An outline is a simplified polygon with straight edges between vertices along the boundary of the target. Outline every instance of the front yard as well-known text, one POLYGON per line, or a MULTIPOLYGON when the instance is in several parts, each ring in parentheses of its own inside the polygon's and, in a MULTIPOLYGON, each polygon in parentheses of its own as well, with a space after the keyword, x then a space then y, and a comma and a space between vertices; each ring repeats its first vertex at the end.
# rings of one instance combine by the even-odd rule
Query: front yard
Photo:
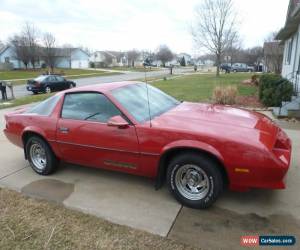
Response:
POLYGON ((243 81, 251 78, 252 74, 244 73, 233 73, 231 74, 223 74, 218 78, 213 74, 194 74, 182 77, 175 78, 175 79, 156 81, 152 83, 154 86, 159 88, 169 94, 180 100, 195 102, 203 102, 210 101, 212 96, 213 90, 216 86, 221 86, 236 85, 238 89, 238 95, 245 96, 254 96, 257 92, 257 88, 254 86, 241 83, 243 81))
MULTIPOLYGON (((25 79, 34 78, 46 72, 46 69, 38 69, 34 70, 21 70, 1 71, 0 69, 0 80, 12 80, 19 79, 21 80, 12 81, 13 85, 18 85, 25 84, 27 80, 22 80, 25 79)), ((73 69, 55 69, 54 73, 61 74, 65 77, 69 79, 76 78, 92 77, 97 76, 109 75, 120 74, 115 72, 110 72, 95 70, 73 69)))
MULTIPOLYGON (((257 106, 257 87, 247 84, 242 83, 243 81, 251 78, 252 74, 244 73, 239 73, 235 74, 222 74, 218 79, 212 74, 194 74, 171 79, 155 81, 150 83, 162 90, 180 100, 196 102, 210 102, 212 97, 213 89, 217 86, 223 86, 236 85, 238 89, 238 93, 239 97, 238 100, 243 99, 240 104, 244 106, 257 106)), ((5 103, 0 102, 0 109, 22 105, 34 102, 42 101, 50 96, 46 94, 41 94, 39 95, 32 95, 23 97, 13 100, 11 100, 5 103)))
POLYGON ((22 194, 4 189, 0 189, 0 245, 1 249, 171 249, 193 249, 193 248, 166 238, 154 235, 146 232, 115 224, 99 218, 79 212, 68 209, 60 205, 25 197, 22 194))

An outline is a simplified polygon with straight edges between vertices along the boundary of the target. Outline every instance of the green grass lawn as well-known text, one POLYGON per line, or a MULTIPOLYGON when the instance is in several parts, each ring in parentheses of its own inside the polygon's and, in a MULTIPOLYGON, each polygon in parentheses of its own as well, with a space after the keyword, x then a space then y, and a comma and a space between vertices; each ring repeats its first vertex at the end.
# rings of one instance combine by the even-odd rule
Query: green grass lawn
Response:
POLYGON ((240 83, 243 81, 251 78, 252 74, 244 73, 224 74, 217 78, 214 74, 195 74, 181 77, 174 79, 157 81, 152 83, 152 85, 159 88, 169 94, 180 100, 197 102, 206 101, 210 101, 213 91, 216 86, 221 86, 236 85, 238 88, 239 95, 248 96, 255 95, 257 91, 257 88, 253 86, 242 84, 240 83))
MULTIPOLYGON (((70 79, 76 78, 91 77, 97 76, 108 75, 118 74, 119 73, 92 70, 74 69, 55 69, 54 73, 61 74, 66 77, 70 79), (79 75, 77 76, 71 76, 73 75, 79 75)), ((0 80, 24 79, 33 78, 34 78, 46 72, 46 69, 38 69, 34 70, 18 70, 4 71, 0 71, 0 80)), ((27 80, 20 80, 16 81, 13 81, 13 84, 16 85, 25 84, 27 80)))
POLYGON ((0 101, 0 109, 12 107, 28 104, 42 101, 46 99, 56 93, 49 93, 51 94, 47 94, 31 95, 19 98, 12 100, 4 101, 6 102, 0 101))

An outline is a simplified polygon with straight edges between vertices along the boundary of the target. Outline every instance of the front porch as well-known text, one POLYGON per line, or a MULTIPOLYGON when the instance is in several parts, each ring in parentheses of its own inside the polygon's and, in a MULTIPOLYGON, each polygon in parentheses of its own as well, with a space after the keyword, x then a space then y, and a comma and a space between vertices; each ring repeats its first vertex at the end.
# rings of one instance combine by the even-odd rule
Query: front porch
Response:
POLYGON ((286 78, 293 83, 294 90, 294 94, 291 99, 291 101, 284 101, 282 102, 280 107, 277 107, 273 108, 273 114, 278 118, 287 118, 285 117, 292 118, 296 118, 300 119, 300 71, 295 71, 297 72, 293 72, 287 77, 286 78))

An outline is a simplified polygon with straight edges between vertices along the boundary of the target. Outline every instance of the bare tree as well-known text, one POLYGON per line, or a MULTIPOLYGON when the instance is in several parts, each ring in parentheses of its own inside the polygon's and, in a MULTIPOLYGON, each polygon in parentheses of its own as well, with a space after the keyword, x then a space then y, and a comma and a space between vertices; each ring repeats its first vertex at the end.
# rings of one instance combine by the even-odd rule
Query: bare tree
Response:
POLYGON ((9 43, 11 47, 12 46, 14 53, 14 58, 20 61, 24 64, 26 69, 28 68, 28 65, 30 61, 30 54, 26 39, 24 36, 16 35, 9 39, 9 43))
POLYGON ((56 44, 56 40, 54 36, 50 33, 45 33, 43 36, 43 43, 42 56, 45 62, 50 69, 51 71, 52 74, 53 72, 58 60, 56 44))
POLYGON ((159 48, 157 53, 156 54, 156 58, 162 62, 163 66, 164 67, 165 67, 165 63, 172 60, 174 57, 173 53, 172 52, 168 47, 169 46, 163 45, 162 44, 159 48))
POLYGON ((230 63, 231 65, 236 62, 237 62, 241 51, 242 51, 242 43, 240 38, 237 32, 235 32, 234 34, 233 32, 231 39, 228 44, 228 45, 224 50, 223 55, 226 63, 230 63))
POLYGON ((202 4, 196 9, 196 21, 195 26, 192 27, 192 35, 196 43, 199 47, 204 48, 216 55, 216 62, 217 70, 216 75, 219 76, 221 60, 222 55, 225 49, 229 48, 231 44, 234 37, 236 36, 237 32, 235 28, 236 16, 233 9, 233 5, 232 0, 204 0, 202 4))
POLYGON ((26 42, 26 46, 28 47, 29 52, 30 62, 33 68, 35 69, 36 64, 39 60, 40 52, 40 50, 38 42, 38 31, 33 24, 26 22, 22 30, 22 37, 24 37, 26 42))
POLYGON ((138 58, 140 54, 137 50, 131 50, 127 52, 128 63, 128 67, 129 66, 135 67, 135 62, 138 58))

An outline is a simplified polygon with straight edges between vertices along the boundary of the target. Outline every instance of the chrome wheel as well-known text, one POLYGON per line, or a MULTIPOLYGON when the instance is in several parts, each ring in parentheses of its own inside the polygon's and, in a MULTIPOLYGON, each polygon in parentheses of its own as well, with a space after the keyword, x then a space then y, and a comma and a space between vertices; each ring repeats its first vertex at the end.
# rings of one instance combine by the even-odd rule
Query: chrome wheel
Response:
POLYGON ((30 150, 30 157, 32 162, 37 169, 42 170, 46 167, 47 163, 46 153, 44 148, 38 143, 35 142, 31 145, 30 150))
POLYGON ((45 89, 45 91, 47 94, 51 93, 51 88, 47 86, 45 89))
POLYGON ((73 84, 70 84, 69 87, 70 89, 74 87, 73 84))
POLYGON ((206 197, 210 189, 210 183, 208 175, 202 170, 202 168, 196 165, 192 165, 188 164, 189 165, 184 165, 179 168, 176 173, 175 178, 175 183, 179 193, 187 199, 192 200, 200 200, 206 197))

